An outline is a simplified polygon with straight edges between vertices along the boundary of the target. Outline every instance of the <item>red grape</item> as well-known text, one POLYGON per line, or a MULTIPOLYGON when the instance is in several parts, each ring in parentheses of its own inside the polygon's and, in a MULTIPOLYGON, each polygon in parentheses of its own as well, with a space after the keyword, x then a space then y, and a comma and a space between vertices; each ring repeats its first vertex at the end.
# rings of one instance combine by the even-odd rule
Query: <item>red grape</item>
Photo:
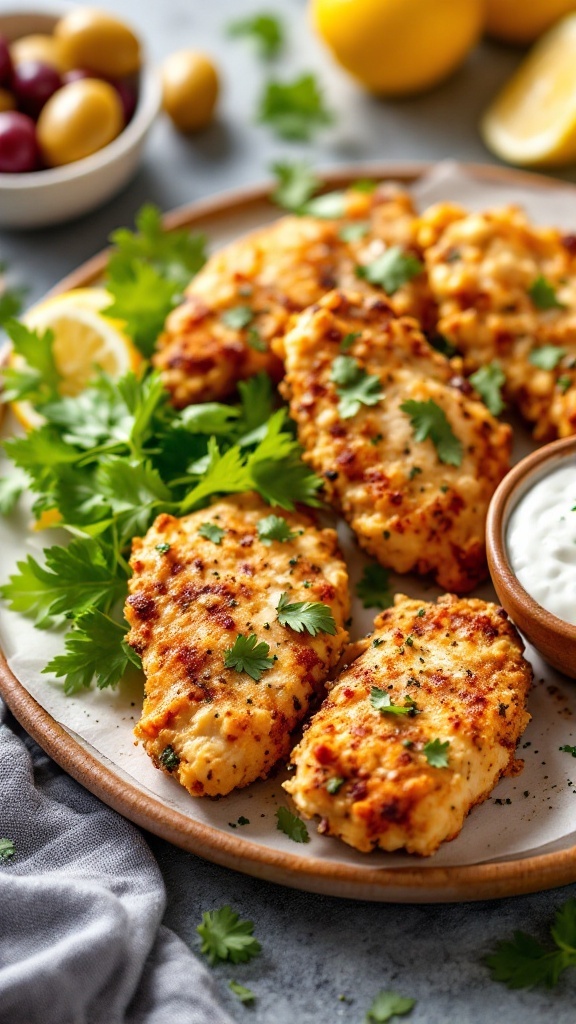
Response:
POLYGON ((20 109, 31 117, 36 118, 46 102, 62 84, 60 76, 53 67, 36 60, 26 60, 16 65, 13 71, 11 81, 11 88, 15 96, 20 109))
POLYGON ((109 80, 118 93, 123 108, 124 122, 126 125, 131 120, 135 110, 137 101, 137 95, 136 90, 133 86, 122 80, 109 80))
POLYGON ((34 120, 22 113, 13 111, 0 112, 0 173, 15 173, 33 171, 38 167, 39 157, 34 120))
POLYGON ((12 63, 10 55, 8 42, 6 38, 0 35, 0 85, 4 85, 9 79, 12 72, 12 63))

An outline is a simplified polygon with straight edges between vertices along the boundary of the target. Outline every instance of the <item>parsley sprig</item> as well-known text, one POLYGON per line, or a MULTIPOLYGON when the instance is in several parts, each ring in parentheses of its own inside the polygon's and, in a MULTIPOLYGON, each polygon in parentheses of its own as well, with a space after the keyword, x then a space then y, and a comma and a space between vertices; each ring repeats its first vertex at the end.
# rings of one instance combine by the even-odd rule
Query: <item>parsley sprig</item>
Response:
POLYGON ((230 37, 235 38, 245 37, 251 39, 255 45, 258 53, 264 60, 271 60, 280 55, 285 43, 285 34, 282 22, 274 15, 262 12, 249 17, 236 20, 227 25, 227 32, 230 37))
POLYGON ((342 419, 352 418, 357 414, 362 405, 371 406, 376 405, 384 396, 379 377, 366 372, 354 357, 339 355, 333 360, 330 379, 337 385, 336 390, 339 398, 338 411, 342 419))
POLYGON ((308 141, 316 130, 332 124, 333 116, 325 104, 322 91, 313 73, 305 73, 290 82, 282 82, 278 80, 270 80, 266 85, 260 100, 258 115, 258 121, 269 126, 279 137, 291 141, 308 141))
POLYGON ((320 631, 334 636, 338 632, 331 608, 327 605, 319 602, 290 602, 288 592, 283 592, 277 606, 277 617, 281 625, 289 627, 299 634, 305 630, 312 636, 316 636, 320 631))
POLYGON ((416 702, 407 694, 404 699, 404 704, 394 704, 390 695, 388 692, 376 686, 372 686, 370 694, 370 704, 374 709, 379 711, 383 714, 406 715, 412 717, 418 713, 416 702))
POLYGON ((305 822, 286 807, 282 806, 276 811, 277 825, 277 829, 283 832, 291 839, 295 842, 302 843, 308 843, 310 839, 305 822))
POLYGON ((557 910, 554 922, 550 929, 550 934, 555 948, 550 949, 543 946, 537 939, 522 931, 516 931, 512 940, 500 941, 490 955, 484 958, 494 980, 501 982, 513 989, 530 988, 537 986, 552 988, 557 984, 561 974, 570 967, 576 967, 576 899, 572 898, 557 910))
POLYGON ((544 370, 551 371, 555 369, 566 354, 566 350, 558 346, 551 344, 546 344, 532 350, 529 355, 529 362, 536 367, 544 370))
POLYGON ((271 647, 264 641, 259 641, 255 633, 248 636, 239 634, 232 647, 227 649, 224 653, 224 666, 240 672, 244 672, 256 681, 259 681, 263 673, 271 668, 274 664, 274 659, 268 657, 271 647))
POLYGON ((400 409, 409 416, 415 440, 421 442, 429 438, 435 447, 440 461, 445 464, 460 466, 462 462, 464 450, 461 442, 454 433, 444 411, 432 398, 427 401, 417 401, 409 399, 401 404, 400 409))
POLYGON ((204 912, 202 916, 202 923, 195 929, 202 939, 201 952, 206 955, 211 966, 224 961, 230 961, 235 964, 247 962, 261 951, 261 945, 253 936, 254 927, 253 922, 240 919, 239 914, 234 911, 227 905, 218 910, 204 912))
POLYGON ((379 286, 391 297, 402 286, 421 274, 424 269, 423 263, 414 255, 405 251, 399 246, 392 246, 370 263, 365 265, 359 265, 356 269, 356 275, 373 285, 379 286))
POLYGON ((468 379, 482 399, 487 408, 494 416, 498 416, 506 408, 502 395, 502 391, 506 378, 502 368, 494 361, 480 368, 468 379))

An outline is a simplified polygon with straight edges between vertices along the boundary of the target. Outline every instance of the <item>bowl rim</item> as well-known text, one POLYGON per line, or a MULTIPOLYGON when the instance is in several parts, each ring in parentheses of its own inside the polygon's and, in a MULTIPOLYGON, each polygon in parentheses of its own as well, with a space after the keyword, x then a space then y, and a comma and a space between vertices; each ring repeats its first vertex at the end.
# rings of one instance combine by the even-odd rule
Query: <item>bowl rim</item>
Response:
POLYGON ((506 546, 506 530, 512 512, 523 495, 530 488, 530 481, 535 483, 562 462, 567 455, 576 453, 576 435, 548 443, 526 456, 511 469, 500 483, 491 500, 488 511, 486 525, 486 544, 490 574, 497 591, 499 586, 522 601, 523 609, 529 619, 538 619, 543 627, 551 633, 572 643, 576 642, 576 625, 567 622, 545 608, 523 587, 513 570, 506 546))
MULTIPOLYGON (((141 78, 138 101, 134 115, 130 121, 117 137, 101 149, 81 159, 60 167, 43 169, 22 174, 0 172, 0 192, 11 193, 27 193, 44 187, 55 186, 80 179, 102 170, 135 148, 147 133, 159 112, 161 104, 161 82, 159 73, 155 67, 147 62, 145 56, 141 69, 141 78)), ((18 14, 54 15, 55 21, 58 16, 54 7, 39 8, 19 11, 18 14)), ((2 19, 15 11, 0 7, 0 29, 2 23, 2 19)), ((72 5, 61 4, 60 13, 65 13, 72 5)))

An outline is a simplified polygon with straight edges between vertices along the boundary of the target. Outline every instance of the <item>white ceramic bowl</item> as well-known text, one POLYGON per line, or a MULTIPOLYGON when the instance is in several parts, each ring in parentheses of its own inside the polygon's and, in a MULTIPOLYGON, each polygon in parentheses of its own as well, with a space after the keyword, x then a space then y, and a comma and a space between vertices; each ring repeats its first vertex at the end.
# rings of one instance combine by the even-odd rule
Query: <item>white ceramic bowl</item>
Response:
MULTIPOLYGON (((67 221, 98 207, 120 190, 136 172, 145 140, 159 110, 161 101, 161 86, 158 74, 144 63, 141 73, 138 104, 132 120, 115 140, 89 157, 61 167, 20 174, 0 174, 0 228, 37 228, 67 221)), ((0 9, 0 33, 12 41, 22 36, 35 33, 50 33, 55 23, 71 7, 62 5, 57 9, 53 7, 17 12, 0 9)))

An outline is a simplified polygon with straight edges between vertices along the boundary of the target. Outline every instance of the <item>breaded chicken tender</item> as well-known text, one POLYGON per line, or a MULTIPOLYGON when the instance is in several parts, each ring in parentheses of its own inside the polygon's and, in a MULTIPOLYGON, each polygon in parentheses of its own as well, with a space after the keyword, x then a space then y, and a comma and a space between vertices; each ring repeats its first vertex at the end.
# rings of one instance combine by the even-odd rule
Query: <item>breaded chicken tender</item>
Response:
MULTIPOLYGON (((379 256, 388 245, 414 249, 417 219, 408 193, 389 184, 370 193, 352 188, 343 193, 342 202, 346 215, 334 220, 308 216, 287 216, 238 240, 212 256, 187 289, 184 302, 169 315, 154 360, 177 407, 230 396, 239 381, 265 370, 276 381, 282 376, 282 364, 270 347, 271 340, 285 333, 292 314, 307 307, 332 288, 352 283, 371 291, 370 284, 359 285, 355 269, 379 256), (356 227, 356 238, 349 239, 345 228, 356 227)), ((399 312, 410 312, 427 322, 432 318, 430 297, 425 274, 420 274, 397 289, 393 300, 399 312)))
POLYGON ((376 848, 431 855, 443 841, 456 838, 470 809, 487 798, 500 777, 514 769, 515 747, 530 718, 524 707, 532 676, 520 637, 501 607, 475 599, 460 599, 447 595, 427 605, 398 595, 395 607, 385 611, 375 619, 375 631, 369 648, 340 675, 291 757, 296 772, 284 786, 304 816, 321 816, 319 831, 339 838, 364 853, 376 848))
POLYGON ((470 591, 486 574, 485 547, 485 519, 490 498, 509 466, 511 428, 495 420, 448 360, 430 347, 414 319, 397 317, 385 300, 349 293, 332 292, 299 317, 283 341, 286 375, 281 388, 297 426, 306 461, 324 478, 327 499, 347 520, 362 547, 382 563, 398 572, 433 573, 440 587, 460 593, 470 591), (431 437, 417 441, 409 415, 400 407, 407 401, 430 404, 435 415, 444 415, 462 453, 459 466, 442 462, 431 437), (346 416, 340 405, 341 391, 333 376, 343 359, 369 377, 376 404, 360 405, 355 414, 346 416))
POLYGON ((539 441, 576 433, 576 237, 551 228, 536 227, 515 207, 470 214, 458 207, 442 204, 431 208, 422 216, 417 238, 424 249, 431 290, 438 305, 438 332, 452 343, 463 356, 468 373, 495 360, 505 372, 507 396, 534 428, 534 435, 539 441), (542 354, 537 350, 553 345, 542 354))
POLYGON ((309 515, 269 508, 254 494, 223 499, 210 507, 180 519, 162 513, 143 539, 133 540, 131 566, 133 570, 125 612, 131 627, 127 640, 141 656, 146 680, 144 708, 135 732, 157 767, 171 773, 193 795, 220 796, 265 776, 292 745, 291 733, 305 716, 312 700, 322 692, 330 668, 337 662, 348 637, 344 624, 349 612, 348 578, 333 529, 320 529, 309 515), (283 594, 287 603, 319 602, 332 610, 333 633, 321 631, 314 636, 279 623, 277 607, 283 594), (234 657, 234 667, 226 667, 238 636, 260 647, 254 679, 234 657), (259 534, 271 515, 278 515, 277 533, 287 539, 260 539, 259 534))

